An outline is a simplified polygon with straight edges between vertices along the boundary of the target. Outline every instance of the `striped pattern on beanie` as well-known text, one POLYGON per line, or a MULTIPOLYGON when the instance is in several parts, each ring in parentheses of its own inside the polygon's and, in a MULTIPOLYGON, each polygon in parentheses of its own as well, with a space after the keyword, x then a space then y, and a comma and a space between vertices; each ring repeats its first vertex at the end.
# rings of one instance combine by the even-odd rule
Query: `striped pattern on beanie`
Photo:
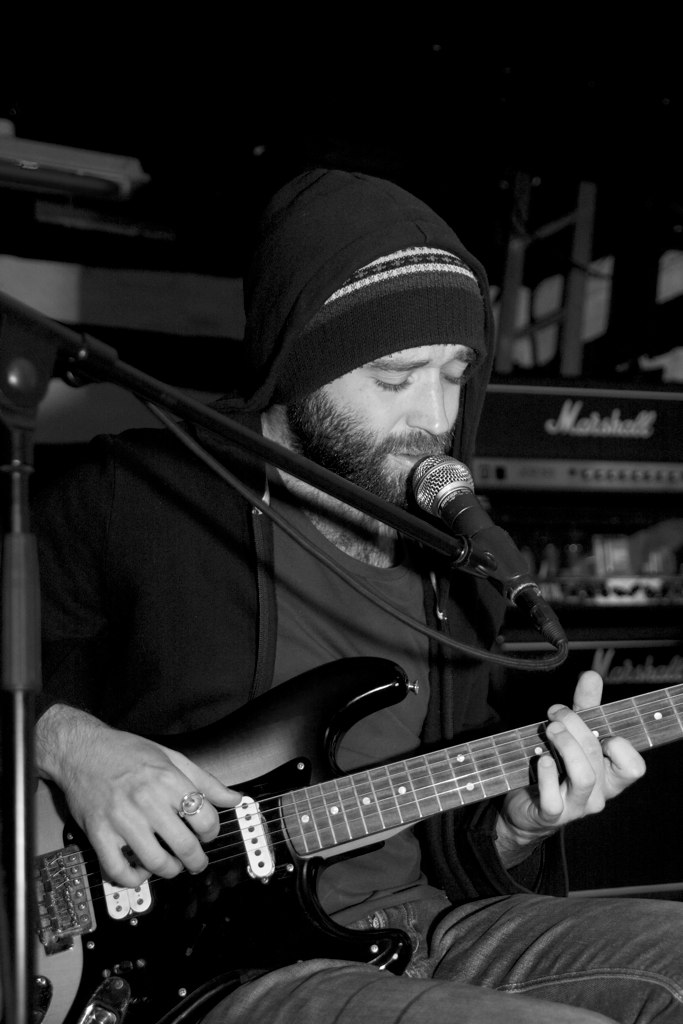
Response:
POLYGON ((475 275, 465 263, 453 253, 438 249, 426 247, 413 247, 381 257, 362 267, 349 277, 345 283, 325 301, 326 306, 333 302, 351 295, 358 295, 362 289, 378 286, 383 282, 389 286, 401 287, 409 275, 422 275, 429 272, 461 275, 470 280, 477 294, 479 290, 475 275))

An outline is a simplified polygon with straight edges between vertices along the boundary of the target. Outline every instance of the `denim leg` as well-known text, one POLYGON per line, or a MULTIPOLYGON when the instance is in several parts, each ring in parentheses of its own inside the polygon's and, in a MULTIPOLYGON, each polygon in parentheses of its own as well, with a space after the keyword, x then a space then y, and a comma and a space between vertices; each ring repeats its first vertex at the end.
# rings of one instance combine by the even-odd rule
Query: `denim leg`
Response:
MULTIPOLYGON (((522 970, 509 970, 496 946, 495 932, 508 907, 514 917, 511 899, 482 901, 454 911, 444 898, 410 903, 376 912, 354 926, 365 930, 396 926, 407 932, 415 951, 406 973, 399 977, 367 965, 325 960, 306 961, 277 970, 238 989, 208 1015, 204 1024, 320 1024, 608 1024, 637 1018, 612 1016, 592 1005, 593 998, 589 993, 585 1001, 575 998, 582 988, 582 977, 566 991, 559 986, 544 992, 545 977, 535 973, 534 957, 528 958, 528 975, 522 970), (486 957, 499 957, 499 969, 485 978, 486 957), (474 922, 478 923, 478 935, 474 935, 474 922), (483 952, 471 944, 482 943, 483 952)), ((534 918, 537 933, 541 932, 540 922, 548 920, 542 906, 547 902, 568 908, 568 902, 522 897, 519 911, 534 903, 533 913, 517 912, 521 932, 513 939, 522 961, 528 944, 530 919, 534 918)), ((510 954, 511 933, 503 929, 500 941, 510 954)), ((673 1015, 661 1020, 681 1020, 673 1015)))
POLYGON ((428 965, 432 978, 465 982, 516 994, 592 1009, 623 1024, 683 1024, 683 904, 671 901, 622 898, 560 898, 521 895, 479 902, 446 912, 433 932, 428 965))
POLYGON ((242 987, 218 1005, 204 1020, 204 1024, 615 1024, 611 1019, 599 1014, 549 1002, 543 999, 497 992, 471 985, 391 975, 370 966, 315 959, 275 971, 242 987))

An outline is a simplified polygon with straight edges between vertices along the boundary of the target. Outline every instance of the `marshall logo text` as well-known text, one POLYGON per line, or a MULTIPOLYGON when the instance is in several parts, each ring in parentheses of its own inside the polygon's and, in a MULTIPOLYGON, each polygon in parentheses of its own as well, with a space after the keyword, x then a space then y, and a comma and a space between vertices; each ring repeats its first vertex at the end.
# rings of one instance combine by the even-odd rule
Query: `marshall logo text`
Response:
POLYGON ((648 655, 639 663, 627 658, 620 664, 612 665, 616 652, 614 648, 595 650, 591 667, 601 675, 606 684, 643 684, 660 686, 683 682, 683 657, 679 654, 674 654, 668 662, 656 663, 652 655, 648 655))
POLYGON ((585 437, 612 437, 633 439, 638 438, 648 439, 653 435, 657 412, 653 410, 641 410, 634 418, 622 419, 620 408, 614 408, 608 416, 602 416, 597 410, 582 416, 583 401, 567 399, 563 404, 557 419, 547 419, 544 425, 545 431, 552 435, 567 435, 585 437))

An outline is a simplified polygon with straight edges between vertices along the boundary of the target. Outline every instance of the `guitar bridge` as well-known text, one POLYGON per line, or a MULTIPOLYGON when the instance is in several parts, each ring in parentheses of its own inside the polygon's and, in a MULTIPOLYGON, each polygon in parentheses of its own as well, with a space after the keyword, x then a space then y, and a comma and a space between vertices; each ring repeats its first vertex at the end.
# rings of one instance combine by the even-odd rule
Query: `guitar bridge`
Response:
POLYGON ((267 826, 257 802, 248 796, 243 796, 240 804, 235 807, 235 812, 247 855, 248 863, 248 872, 251 877, 266 881, 273 875, 275 870, 271 844, 267 831, 267 826))
POLYGON ((74 937, 89 933, 95 929, 94 912, 83 855, 76 844, 68 847, 39 856, 36 863, 37 886, 37 899, 39 915, 39 938, 49 956, 72 946, 74 937))

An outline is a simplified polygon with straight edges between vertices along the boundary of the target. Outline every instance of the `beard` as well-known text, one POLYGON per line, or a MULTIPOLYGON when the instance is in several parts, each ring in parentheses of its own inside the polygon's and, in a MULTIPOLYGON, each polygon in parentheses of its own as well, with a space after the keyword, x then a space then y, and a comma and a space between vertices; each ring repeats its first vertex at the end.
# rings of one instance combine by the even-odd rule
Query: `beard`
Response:
POLYGON ((320 390, 287 406, 287 416, 293 440, 299 453, 340 476, 381 498, 407 509, 410 498, 408 479, 412 466, 399 465, 388 459, 390 455, 415 454, 415 461, 425 456, 446 453, 451 447, 454 429, 445 434, 434 436, 419 430, 410 430, 400 434, 378 439, 375 433, 363 425, 359 417, 337 408, 327 395, 320 390))

